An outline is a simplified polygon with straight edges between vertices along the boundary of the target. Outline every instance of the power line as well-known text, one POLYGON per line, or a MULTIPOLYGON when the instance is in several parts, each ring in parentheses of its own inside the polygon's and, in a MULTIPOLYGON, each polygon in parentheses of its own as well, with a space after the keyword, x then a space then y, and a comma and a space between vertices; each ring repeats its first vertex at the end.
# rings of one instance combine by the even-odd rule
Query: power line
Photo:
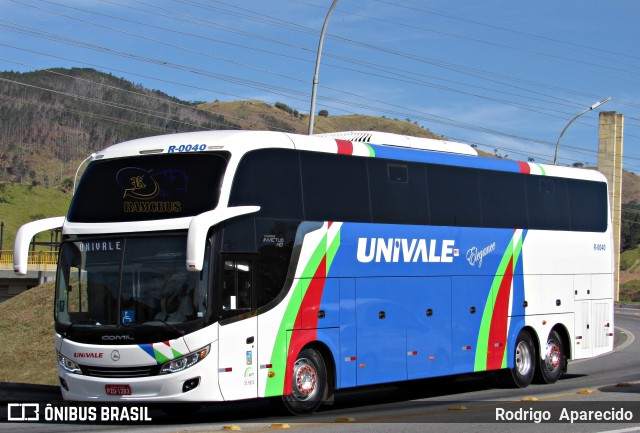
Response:
MULTIPOLYGON (((455 127, 459 127, 468 126, 468 129, 479 132, 492 133, 487 127, 485 130, 476 128, 483 128, 475 125, 471 125, 456 121, 452 119, 443 118, 441 119, 429 117, 430 113, 428 113, 423 110, 414 110, 398 104, 390 111, 382 107, 372 107, 372 105, 355 103, 351 100, 346 101, 336 98, 320 98, 329 103, 337 105, 331 105, 342 111, 347 112, 349 111, 339 108, 342 106, 349 106, 361 108, 371 109, 381 113, 388 113, 397 114, 401 116, 407 116, 414 117, 415 113, 420 114, 420 119, 435 123, 442 122, 439 124, 455 127), (414 114, 407 115, 408 110, 414 114), (351 102, 351 106, 347 104, 351 102)), ((270 17, 265 14, 255 14, 251 18, 257 22, 264 22, 264 23, 272 26, 274 25, 285 26, 286 21, 282 20, 278 20, 274 17, 270 17)), ((351 98, 360 98, 371 101, 377 104, 386 104, 386 101, 378 100, 360 95, 353 92, 337 89, 327 86, 325 89, 343 93, 343 95, 347 95, 351 98)), ((273 93, 286 97, 292 97, 297 100, 303 100, 306 95, 306 92, 301 92, 295 93, 294 89, 279 88, 281 93, 273 93), (299 97, 295 97, 296 93, 299 97), (294 91, 290 93, 289 91, 294 91)), ((406 83, 431 86, 438 89, 438 86, 431 83, 419 83, 417 79, 415 84, 411 80, 403 77, 398 78, 397 72, 395 76, 384 77, 383 74, 379 74, 383 78, 400 82, 405 79, 406 83)), ((514 77, 504 78, 498 74, 486 73, 492 75, 484 75, 484 78, 494 82, 502 86, 509 85, 503 80, 508 80, 514 77), (499 77, 499 79, 495 80, 491 77, 499 77)), ((272 38, 264 38, 256 33, 236 31, 236 34, 242 34, 247 37, 255 38, 272 43, 276 43, 281 44, 282 42, 272 38)), ((231 28, 218 25, 211 22, 211 21, 199 19, 196 17, 191 17, 192 22, 197 22, 202 25, 214 26, 225 29, 223 31, 231 31, 231 28)), ((517 106, 528 111, 533 111, 534 105, 521 102, 506 101, 508 105, 517 106)), ((287 27, 299 31, 303 31, 309 33, 317 32, 304 27, 295 25, 290 23, 287 27)), ((254 82, 255 87, 270 92, 274 90, 267 87, 264 82, 254 82)), ((241 12, 235 14, 236 17, 247 18, 250 11, 240 8, 241 12)), ((211 5, 205 5, 196 2, 182 1, 182 4, 198 5, 201 7, 211 7, 211 5)), ((187 14, 182 14, 179 9, 177 9, 172 11, 174 20, 176 15, 185 16, 187 14)), ((466 92, 466 96, 482 97, 486 97, 486 95, 479 95, 472 92, 466 92)), ((567 89, 548 87, 548 86, 544 89, 549 90, 562 91, 566 92, 567 89)), ((448 91, 454 91, 459 89, 450 88, 446 88, 446 86, 442 86, 439 90, 448 91)), ((217 8, 216 11, 221 12, 230 13, 234 12, 223 8, 217 8)), ((503 103, 497 98, 493 98, 487 97, 487 101, 503 103)), ((303 50, 302 46, 297 48, 294 44, 282 45, 291 48, 299 49, 303 50)), ((509 138, 522 139, 518 134, 513 134, 512 136, 508 136, 509 138)), ((550 110, 545 107, 546 115, 551 115, 552 110, 550 110)), ((466 72, 471 72, 474 70, 467 68, 465 69, 460 69, 466 72)), ((137 2, 154 8, 155 6, 142 2, 137 2)), ((248 83, 234 83, 245 87, 248 83)), ((523 88, 524 91, 531 92, 531 89, 523 88)), ((568 107, 572 101, 566 101, 568 107)), ((487 71, 479 71, 478 74, 481 74, 487 71)), ((559 103, 561 102, 547 101, 551 103, 559 103)), ((545 85, 540 83, 536 83, 544 87, 545 85)), ((555 98, 550 95, 546 95, 550 98, 555 98)), ((122 8, 127 6, 119 4, 122 8)), ((304 61, 304 59, 300 59, 296 61, 304 61)), ((114 2, 109 2, 107 3, 118 4, 114 2)), ((353 63, 358 64, 356 59, 353 63)), ((561 111, 557 110, 557 113, 562 113, 561 111)), ((57 4, 53 2, 48 2, 52 4, 57 4)), ((529 86, 531 84, 527 83, 525 85, 529 86)), ((217 2, 223 4, 227 4, 222 2, 217 2)), ((309 52, 312 50, 307 50, 305 51, 309 52)), ((367 67, 361 64, 359 65, 361 66, 367 67)), ((528 98, 528 100, 532 100, 532 98, 528 98)), ((521 95, 516 96, 521 98, 521 95)), ((461 92, 460 93, 465 94, 465 92, 461 92)))
POLYGON ((422 12, 476 25, 494 29, 513 34, 516 34, 538 40, 576 48, 581 48, 602 53, 615 55, 628 58, 640 59, 640 57, 631 55, 627 52, 617 52, 610 49, 602 49, 573 42, 547 37, 526 32, 519 30, 503 27, 454 15, 447 12, 446 13, 432 8, 421 8, 405 5, 387 0, 373 0, 378 2, 412 10, 422 12))
MULTIPOLYGON (((542 110, 549 110, 549 109, 541 107, 537 109, 529 104, 516 103, 511 101, 507 101, 476 94, 463 92, 453 88, 438 86, 431 84, 422 82, 418 85, 425 85, 447 91, 461 92, 461 93, 480 98, 524 109, 530 111, 534 111, 542 114, 546 114, 542 110)), ((62 6, 77 10, 79 10, 99 15, 118 19, 134 23, 138 25, 148 25, 146 24, 105 14, 98 13, 79 8, 74 8, 62 5, 62 6)), ((74 19, 80 19, 45 9, 39 8, 46 11, 57 14, 74 19)), ((283 21, 261 14, 260 17, 267 17, 269 21, 276 20, 281 24, 283 21)), ((185 3, 193 4, 211 9, 211 6, 203 5, 196 2, 187 2, 185 3)), ((234 62, 227 59, 216 57, 218 60, 234 62)), ((196 36, 194 34, 183 32, 177 32, 191 36, 196 36)), ((135 36, 145 38, 144 36, 139 35, 128 32, 127 33, 135 36)), ((286 78, 296 80, 294 77, 281 75, 286 78)), ((158 29, 167 30, 167 29, 156 26, 150 26, 158 29)), ((295 29, 302 28, 308 31, 308 29, 295 25, 295 29)), ((52 1, 46 1, 49 3, 58 5, 60 4, 52 1)), ((100 25, 84 20, 80 20, 95 25, 100 25)), ((166 44, 165 42, 154 40, 156 42, 166 44)), ((25 4, 16 0, 11 0, 18 3, 25 4)), ((171 43, 170 46, 182 48, 172 44, 171 43)), ((387 79, 393 79, 395 78, 386 76, 387 79)), ((244 67, 252 67, 248 65, 243 64, 244 67)), ((206 53, 200 53, 198 54, 206 55, 206 53)), ((544 101, 547 102, 555 103, 552 101, 544 101)), ((577 106, 580 104, 572 103, 577 106)), ((220 8, 212 8, 216 10, 220 8)), ((247 11, 246 9, 242 9, 243 11, 247 11)), ((341 90, 335 90, 339 92, 341 90)), ((121 30, 115 29, 117 31, 121 30)), ((146 38, 152 40, 154 39, 146 38)), ((107 28, 114 29, 109 27, 107 28)))
MULTIPOLYGON (((339 13, 364 18, 370 20, 402 27, 436 34, 449 37, 452 37, 514 52, 518 52, 539 57, 546 57, 553 60, 568 63, 589 66, 632 74, 636 71, 612 67, 569 57, 550 54, 549 52, 537 51, 509 45, 501 42, 496 42, 489 40, 472 37, 464 34, 455 33, 448 31, 439 30, 421 25, 410 24, 405 21, 401 22, 392 20, 388 18, 383 19, 365 14, 340 10, 339 13)), ((317 7, 322 7, 320 6, 298 0, 290 0, 295 2, 317 7)), ((635 65, 624 64, 632 69, 635 65)), ((419 10, 417 7, 412 9, 419 10)))

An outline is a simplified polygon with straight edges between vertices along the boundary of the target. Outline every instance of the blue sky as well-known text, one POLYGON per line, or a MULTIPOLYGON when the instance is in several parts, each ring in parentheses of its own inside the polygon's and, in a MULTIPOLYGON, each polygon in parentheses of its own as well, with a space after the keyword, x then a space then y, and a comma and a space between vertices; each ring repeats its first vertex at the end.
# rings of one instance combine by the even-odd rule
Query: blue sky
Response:
MULTIPOLYGON (((320 70, 316 110, 327 109, 331 115, 366 114, 411 121, 455 141, 477 144, 480 149, 517 159, 551 163, 560 132, 574 115, 607 96, 613 100, 575 121, 562 138, 558 163, 570 165, 577 161, 595 167, 597 158, 598 110, 615 111, 625 115, 625 169, 640 173, 640 49, 640 1, 566 0, 562 1, 464 0, 339 0, 329 23, 320 70)), ((270 103, 281 102, 308 114, 319 33, 332 0, 223 0, 0 0, 0 70, 28 71, 56 67, 91 67, 189 101, 257 99, 270 103)))

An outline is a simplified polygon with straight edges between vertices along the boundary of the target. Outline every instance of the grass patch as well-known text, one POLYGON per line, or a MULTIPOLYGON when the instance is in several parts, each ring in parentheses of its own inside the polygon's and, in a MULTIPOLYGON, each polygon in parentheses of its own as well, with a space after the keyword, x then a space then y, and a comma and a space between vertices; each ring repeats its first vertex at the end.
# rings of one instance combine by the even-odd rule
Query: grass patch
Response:
POLYGON ((625 251, 620 255, 620 270, 625 271, 633 272, 637 268, 640 263, 640 247, 636 247, 636 248, 625 251))
POLYGON ((0 304, 0 362, 0 381, 5 382, 52 385, 58 385, 57 365, 54 342, 54 323, 53 312, 54 282, 49 282, 31 289, 0 304))
POLYGON ((620 302, 640 302, 640 280, 632 280, 620 285, 620 302))
MULTIPOLYGON (((66 215, 71 201, 71 195, 52 188, 36 187, 18 184, 0 183, 0 219, 4 224, 4 236, 2 240, 2 250, 12 250, 16 234, 21 225, 39 219, 50 217, 66 215)), ((38 237, 38 241, 50 241, 49 234, 42 234, 38 237)))

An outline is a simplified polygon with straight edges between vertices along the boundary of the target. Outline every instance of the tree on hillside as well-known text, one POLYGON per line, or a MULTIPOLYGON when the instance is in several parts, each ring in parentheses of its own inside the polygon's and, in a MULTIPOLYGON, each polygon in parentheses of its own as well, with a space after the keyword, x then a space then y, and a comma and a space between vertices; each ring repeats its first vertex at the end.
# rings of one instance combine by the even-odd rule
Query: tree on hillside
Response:
POLYGON ((73 179, 69 177, 65 178, 64 178, 61 184, 61 188, 60 188, 62 192, 68 193, 72 192, 74 184, 73 179))
POLYGON ((293 114, 293 109, 287 105, 283 103, 279 102, 275 102, 275 107, 290 114, 293 114))
POLYGON ((625 251, 634 248, 640 244, 640 203, 633 201, 623 206, 622 213, 622 220, 620 250, 625 251))
POLYGON ((321 110, 318 112, 318 116, 324 117, 328 117, 329 116, 329 112, 326 110, 321 110))

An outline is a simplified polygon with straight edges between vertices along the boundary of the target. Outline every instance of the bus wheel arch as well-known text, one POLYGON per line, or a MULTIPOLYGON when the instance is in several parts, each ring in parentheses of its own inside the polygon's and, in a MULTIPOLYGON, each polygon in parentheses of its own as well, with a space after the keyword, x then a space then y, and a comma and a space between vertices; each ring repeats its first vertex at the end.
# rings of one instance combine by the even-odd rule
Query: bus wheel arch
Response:
POLYGON ((548 384, 555 383, 567 370, 568 360, 570 356, 569 346, 569 338, 566 329, 561 325, 555 325, 548 334, 541 342, 537 365, 534 379, 536 383, 544 383, 548 384))
POLYGON ((323 404, 328 405, 332 405, 334 401, 334 395, 337 384, 336 365, 335 360, 329 347, 320 342, 316 342, 308 346, 318 350, 323 358, 325 364, 327 379, 327 388, 323 404))
POLYGON ((292 393, 282 397, 285 408, 293 414, 311 413, 317 410, 322 404, 333 400, 333 395, 335 376, 333 360, 327 347, 319 343, 313 343, 307 345, 300 350, 293 365, 292 379, 292 393))

